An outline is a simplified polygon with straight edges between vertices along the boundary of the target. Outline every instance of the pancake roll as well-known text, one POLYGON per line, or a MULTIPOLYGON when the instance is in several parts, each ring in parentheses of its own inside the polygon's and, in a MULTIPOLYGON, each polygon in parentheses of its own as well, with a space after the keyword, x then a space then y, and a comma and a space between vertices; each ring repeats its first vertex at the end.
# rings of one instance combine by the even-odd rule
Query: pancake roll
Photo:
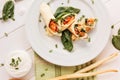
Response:
POLYGON ((51 36, 53 35, 60 36, 61 36, 61 35, 58 23, 57 22, 50 8, 47 4, 48 3, 42 3, 40 6, 40 12, 45 23, 46 27, 46 33, 51 36))

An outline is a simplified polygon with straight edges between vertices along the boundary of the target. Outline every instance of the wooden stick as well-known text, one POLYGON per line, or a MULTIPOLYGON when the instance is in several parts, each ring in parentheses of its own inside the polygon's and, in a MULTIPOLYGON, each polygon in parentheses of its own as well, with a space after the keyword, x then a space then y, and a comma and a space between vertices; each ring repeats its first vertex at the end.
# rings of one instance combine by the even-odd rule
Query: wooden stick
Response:
POLYGON ((103 70, 94 72, 86 73, 82 73, 70 74, 57 77, 50 79, 48 80, 61 80, 68 79, 79 78, 84 77, 95 76, 96 75, 105 73, 110 72, 117 72, 119 71, 112 69, 108 69, 110 70, 103 70))
POLYGON ((113 53, 113 54, 104 59, 101 60, 94 63, 89 66, 78 71, 75 73, 83 73, 91 70, 92 69, 96 68, 97 67, 110 60, 116 57, 117 55, 118 57, 118 53, 113 53))
POLYGON ((11 79, 8 80, 21 80, 23 79, 13 78, 11 79))

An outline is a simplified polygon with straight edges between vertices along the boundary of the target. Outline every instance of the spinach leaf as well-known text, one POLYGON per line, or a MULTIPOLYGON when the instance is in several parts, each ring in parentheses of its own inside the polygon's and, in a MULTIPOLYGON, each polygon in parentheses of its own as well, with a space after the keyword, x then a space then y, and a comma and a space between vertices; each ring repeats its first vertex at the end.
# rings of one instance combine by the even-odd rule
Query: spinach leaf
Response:
POLYGON ((67 13, 68 15, 68 12, 64 12, 60 14, 55 17, 57 20, 62 19, 62 16, 66 15, 67 13))
POLYGON ((71 37, 72 34, 71 33, 69 30, 66 30, 62 32, 61 40, 64 47, 64 48, 70 52, 72 51, 73 47, 73 45, 71 37))
POLYGON ((80 11, 80 9, 72 7, 64 7, 66 6, 62 7, 57 8, 57 9, 54 15, 56 19, 59 15, 62 15, 62 17, 64 13, 64 16, 67 12, 67 14, 70 13, 74 13, 78 14, 80 11))
POLYGON ((120 35, 116 35, 118 36, 113 36, 112 41, 113 46, 117 49, 120 50, 120 35))
POLYGON ((2 18, 1 19, 5 21, 8 21, 6 20, 10 19, 14 20, 14 2, 11 0, 10 0, 6 2, 3 8, 2 13, 2 18))
POLYGON ((118 35, 120 35, 120 28, 118 31, 118 35))
POLYGON ((65 12, 74 13, 78 14, 80 11, 81 10, 73 7, 69 7, 65 10, 67 11, 65 12))
POLYGON ((67 7, 58 7, 54 15, 56 17, 62 13, 65 12, 66 8, 67 7))

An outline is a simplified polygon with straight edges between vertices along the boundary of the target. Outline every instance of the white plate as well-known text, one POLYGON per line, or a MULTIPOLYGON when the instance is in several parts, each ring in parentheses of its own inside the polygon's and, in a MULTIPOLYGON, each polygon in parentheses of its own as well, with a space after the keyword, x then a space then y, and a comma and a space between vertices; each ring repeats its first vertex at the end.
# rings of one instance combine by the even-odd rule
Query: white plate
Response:
MULTIPOLYGON (((60 38, 56 37, 48 37, 45 32, 44 28, 44 24, 43 20, 40 24, 38 20, 39 19, 40 9, 40 5, 43 0, 35 0, 33 4, 28 13, 28 15, 26 25, 26 30, 28 37, 33 49, 37 52, 37 54, 47 61, 58 65, 65 66, 73 66, 82 64, 89 61, 93 59, 100 54, 100 53, 104 48, 109 38, 110 33, 111 29, 110 25, 111 26, 109 17, 104 6, 100 0, 95 0, 94 4, 92 4, 91 0, 70 0, 70 2, 68 5, 67 1, 69 0, 51 0, 54 2, 51 2, 50 6, 53 12, 54 13, 56 9, 64 3, 63 5, 66 6, 72 6, 81 9, 80 15, 77 16, 79 16, 83 14, 87 17, 94 17, 98 19, 98 22, 96 28, 89 34, 91 38, 91 42, 90 43, 83 41, 77 41, 73 43, 74 45, 74 50, 71 52, 69 52, 63 49, 63 46, 60 40, 60 38), (55 44, 59 45, 58 46, 58 48, 55 48, 55 44), (53 52, 51 53, 49 53, 49 50, 53 50, 53 52)), ((49 0, 44 0, 44 1, 49 2, 49 0)))

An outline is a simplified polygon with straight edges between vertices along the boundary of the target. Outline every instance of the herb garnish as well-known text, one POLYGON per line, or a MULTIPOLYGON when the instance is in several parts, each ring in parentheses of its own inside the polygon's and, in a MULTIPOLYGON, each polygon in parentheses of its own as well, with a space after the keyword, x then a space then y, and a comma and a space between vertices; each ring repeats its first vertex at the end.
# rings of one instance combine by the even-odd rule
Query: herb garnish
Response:
POLYGON ((67 3, 70 3, 70 0, 67 0, 67 3))
POLYGON ((20 68, 15 68, 15 70, 18 70, 20 68))
POLYGON ((120 35, 120 28, 118 31, 118 35, 120 35))
POLYGON ((80 18, 80 20, 79 18, 77 22, 81 21, 85 16, 86 15, 82 15, 80 18))
POLYGON ((53 51, 54 50, 49 50, 49 53, 52 53, 53 51))
POLYGON ((62 32, 61 40, 63 45, 64 45, 64 49, 69 50, 67 51, 71 52, 73 48, 72 38, 71 40, 72 33, 68 30, 66 30, 62 32))
POLYGON ((18 67, 21 61, 22 61, 20 57, 17 57, 17 59, 13 58, 11 60, 10 66, 12 67, 16 70, 20 69, 18 67))
POLYGON ((113 45, 116 49, 120 50, 120 28, 118 31, 118 35, 113 35, 112 42, 113 45))
POLYGON ((44 28, 45 30, 47 26, 45 24, 44 28))
POLYGON ((59 45, 55 44, 55 47, 58 48, 58 46, 59 45))
POLYGON ((45 76, 45 73, 43 73, 42 72, 41 77, 45 76))
POLYGON ((3 8, 2 13, 2 18, 0 18, 4 21, 8 21, 6 20, 11 19, 14 21, 15 20, 14 17, 14 2, 11 0, 10 0, 6 2, 3 8))
POLYGON ((39 19, 39 22, 41 22, 41 19, 39 19))
POLYGON ((112 24, 111 29, 114 29, 114 25, 113 26, 112 24))
POLYGON ((8 33, 4 32, 6 33, 4 33, 5 37, 8 37, 8 33))
POLYGON ((89 36, 88 41, 89 42, 91 42, 91 38, 89 36))
POLYGON ((48 68, 46 68, 45 71, 48 71, 48 68))
POLYGON ((120 50, 120 35, 115 35, 117 36, 113 36, 112 41, 113 46, 117 49, 120 50))
POLYGON ((92 4, 94 4, 94 0, 91 0, 92 4))
POLYGON ((61 3, 62 6, 64 3, 61 3))
POLYGON ((1 62, 0 67, 4 66, 3 62, 2 64, 1 62))
POLYGON ((18 61, 22 62, 20 61, 22 61, 20 57, 18 57, 18 61))
POLYGON ((49 5, 55 0, 51 0, 47 3, 49 5))

